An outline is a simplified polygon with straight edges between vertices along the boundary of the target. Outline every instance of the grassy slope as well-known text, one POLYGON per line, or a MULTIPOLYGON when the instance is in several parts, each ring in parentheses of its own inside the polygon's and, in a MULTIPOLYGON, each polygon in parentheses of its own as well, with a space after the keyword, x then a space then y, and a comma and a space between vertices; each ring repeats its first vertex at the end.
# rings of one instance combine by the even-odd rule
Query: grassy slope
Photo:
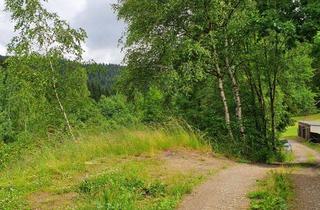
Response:
POLYGON ((156 158, 159 151, 182 148, 203 151, 207 151, 211 148, 202 142, 198 136, 179 127, 172 129, 160 128, 154 129, 142 127, 138 129, 123 129, 107 133, 84 135, 76 142, 67 142, 54 146, 45 146, 32 150, 32 154, 27 155, 15 164, 0 171, 0 209, 27 209, 32 206, 41 209, 48 208, 52 209, 65 208, 69 206, 75 206, 79 209, 94 209, 98 208, 107 209, 172 209, 176 206, 182 195, 189 192, 193 186, 200 182, 203 176, 187 171, 183 173, 175 171, 169 171, 164 167, 164 163, 156 158))

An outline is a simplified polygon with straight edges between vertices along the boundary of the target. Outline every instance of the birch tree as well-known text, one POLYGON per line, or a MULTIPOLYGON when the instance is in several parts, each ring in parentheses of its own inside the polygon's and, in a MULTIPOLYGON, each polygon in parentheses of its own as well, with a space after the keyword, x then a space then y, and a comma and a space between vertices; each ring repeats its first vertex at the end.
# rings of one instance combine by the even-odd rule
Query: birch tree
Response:
POLYGON ((15 25, 14 29, 17 35, 13 38, 8 46, 8 50, 14 57, 21 58, 36 54, 40 56, 44 56, 47 63, 50 69, 48 76, 51 81, 51 85, 59 108, 65 120, 66 125, 72 138, 75 139, 68 116, 57 89, 57 74, 59 73, 55 66, 58 62, 67 57, 75 60, 80 61, 82 56, 83 51, 81 45, 84 41, 86 37, 86 32, 82 29, 73 29, 67 22, 63 20, 55 13, 48 11, 45 6, 46 0, 5 0, 5 10, 11 14, 11 18, 15 25))
POLYGON ((244 136, 245 130, 243 122, 243 116, 240 89, 236 75, 236 69, 235 57, 237 56, 236 51, 231 50, 235 46, 236 39, 232 40, 235 36, 239 36, 242 27, 247 26, 240 21, 246 22, 247 18, 246 13, 250 14, 251 1, 222 1, 212 0, 190 1, 166 1, 160 2, 124 0, 120 0, 115 7, 118 13, 119 17, 128 22, 128 29, 126 47, 128 50, 128 66, 135 70, 139 65, 139 60, 146 58, 155 58, 149 62, 155 64, 148 67, 150 71, 161 73, 165 73, 171 70, 179 72, 180 77, 185 77, 190 81, 198 81, 207 76, 213 77, 217 79, 217 83, 216 88, 219 88, 222 103, 224 108, 225 122, 230 138, 234 139, 232 124, 238 124, 240 136, 244 136), (231 78, 234 98, 236 105, 236 114, 237 122, 232 122, 232 118, 225 90, 225 79, 231 78), (130 60, 138 51, 141 57, 137 60, 130 60))

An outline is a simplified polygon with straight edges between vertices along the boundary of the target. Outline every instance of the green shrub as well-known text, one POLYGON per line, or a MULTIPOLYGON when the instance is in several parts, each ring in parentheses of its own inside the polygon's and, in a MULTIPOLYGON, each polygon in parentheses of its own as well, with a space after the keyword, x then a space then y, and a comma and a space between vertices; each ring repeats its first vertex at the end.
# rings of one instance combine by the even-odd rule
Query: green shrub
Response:
POLYGON ((162 92, 158 89, 154 87, 151 87, 145 96, 144 99, 142 107, 143 109, 143 121, 148 123, 153 122, 161 122, 163 121, 165 117, 164 96, 162 92))
POLYGON ((7 60, 7 66, 4 71, 0 70, 0 138, 6 142, 11 143, 18 140, 20 133, 36 136, 46 137, 49 134, 67 130, 66 122, 57 98, 57 95, 67 114, 72 127, 82 127, 86 124, 94 122, 99 116, 99 110, 90 98, 87 86, 87 74, 80 64, 75 62, 60 60, 53 60, 53 66, 57 71, 53 74, 46 58, 35 54, 25 57, 12 57, 7 60), (56 89, 52 88, 53 82, 52 77, 55 77, 56 89))
POLYGON ((127 101, 126 97, 120 94, 119 94, 112 96, 108 97, 102 96, 98 104, 99 107, 102 114, 106 119, 108 121, 114 126, 119 125, 123 126, 137 123, 139 120, 137 116, 133 111, 132 109, 132 105, 127 101))

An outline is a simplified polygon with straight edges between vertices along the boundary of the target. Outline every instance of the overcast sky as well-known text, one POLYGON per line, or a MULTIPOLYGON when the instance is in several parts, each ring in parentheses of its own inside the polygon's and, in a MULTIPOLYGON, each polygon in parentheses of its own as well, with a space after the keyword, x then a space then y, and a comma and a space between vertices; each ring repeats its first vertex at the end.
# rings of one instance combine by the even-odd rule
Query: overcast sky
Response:
MULTIPOLYGON (((125 26, 122 22, 118 21, 116 16, 111 8, 111 4, 116 2, 116 0, 49 0, 48 8, 51 11, 57 12, 62 18, 68 21, 71 26, 84 28, 88 35, 84 48, 85 50, 84 59, 89 60, 93 59, 97 62, 110 63, 121 63, 124 54, 121 51, 121 46, 119 46, 118 41, 123 34, 125 26)), ((0 0, 0 55, 6 54, 6 47, 13 35, 13 25, 10 21, 9 15, 2 12, 4 8, 4 0, 0 0)))

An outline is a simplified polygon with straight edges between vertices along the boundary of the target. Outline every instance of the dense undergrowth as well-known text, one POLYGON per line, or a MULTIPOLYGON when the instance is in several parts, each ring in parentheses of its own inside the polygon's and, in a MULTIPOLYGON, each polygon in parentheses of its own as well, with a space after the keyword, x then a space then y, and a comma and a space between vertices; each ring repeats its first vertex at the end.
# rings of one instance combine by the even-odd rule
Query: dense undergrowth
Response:
MULTIPOLYGON (((177 149, 181 148, 207 151, 211 148, 195 133, 176 125, 152 127, 138 126, 131 128, 123 128, 104 133, 96 132, 82 133, 76 142, 68 141, 57 143, 41 142, 19 150, 20 159, 14 160, 8 159, 0 172, 0 209, 27 209, 31 206, 42 209, 46 207, 37 203, 43 193, 50 195, 61 195, 62 202, 58 200, 46 205, 54 205, 58 203, 64 204, 63 198, 65 194, 75 193, 77 196, 62 207, 70 205, 75 206, 80 209, 173 209, 183 194, 190 192, 191 188, 204 177, 187 171, 184 173, 167 170, 161 161, 156 158, 160 151, 177 149)), ((13 152, 12 145, 6 145, 10 148, 2 150, 13 152)))

